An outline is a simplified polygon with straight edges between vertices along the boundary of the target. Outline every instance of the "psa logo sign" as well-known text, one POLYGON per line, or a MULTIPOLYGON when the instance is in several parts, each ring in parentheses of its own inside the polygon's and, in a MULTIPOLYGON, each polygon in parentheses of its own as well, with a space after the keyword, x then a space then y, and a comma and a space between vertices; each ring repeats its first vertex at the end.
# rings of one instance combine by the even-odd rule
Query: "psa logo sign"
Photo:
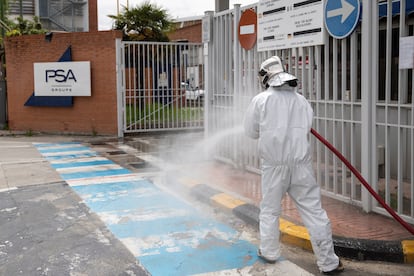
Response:
POLYGON ((91 96, 90 69, 90 61, 83 61, 81 62, 62 62, 40 63, 34 63, 35 96, 91 96))
POLYGON ((70 69, 67 71, 66 71, 63 69, 59 69, 55 70, 46 70, 45 73, 45 81, 48 82, 51 80, 54 80, 55 82, 62 83, 69 81, 72 81, 77 82, 75 75, 72 69, 70 69))

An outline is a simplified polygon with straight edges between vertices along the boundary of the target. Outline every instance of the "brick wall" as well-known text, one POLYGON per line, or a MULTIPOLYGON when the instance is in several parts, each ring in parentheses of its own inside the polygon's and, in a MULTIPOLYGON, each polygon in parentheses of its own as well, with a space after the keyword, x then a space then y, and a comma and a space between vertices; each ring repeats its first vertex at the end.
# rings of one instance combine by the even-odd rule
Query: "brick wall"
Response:
POLYGON ((11 130, 36 131, 59 133, 110 134, 117 135, 116 60, 115 38, 122 38, 122 32, 106 31, 104 32, 60 33, 54 33, 51 43, 46 41, 44 35, 28 35, 16 37, 10 37, 5 40, 8 106, 8 122, 11 130), (91 67, 91 81, 92 97, 74 97, 74 103, 72 107, 28 107, 23 105, 32 94, 34 89, 34 81, 33 62, 57 62, 69 45, 72 47, 72 61, 90 61, 91 67))
POLYGON ((173 32, 168 35, 170 40, 173 41, 187 41, 191 43, 201 43, 202 41, 202 36, 201 31, 202 25, 201 20, 196 23, 192 25, 189 26, 185 26, 181 28, 178 28, 173 32))

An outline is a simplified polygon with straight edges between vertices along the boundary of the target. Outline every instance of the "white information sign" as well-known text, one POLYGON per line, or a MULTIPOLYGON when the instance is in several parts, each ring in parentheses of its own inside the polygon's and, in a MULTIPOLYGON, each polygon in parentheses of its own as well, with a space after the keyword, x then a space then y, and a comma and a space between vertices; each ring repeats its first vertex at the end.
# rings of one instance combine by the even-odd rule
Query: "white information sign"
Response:
POLYGON ((413 69, 414 67, 414 36, 411 36, 407 37, 401 37, 400 40, 399 61, 399 69, 413 69))
POLYGON ((324 34, 325 32, 323 16, 323 8, 324 10, 323 0, 260 0, 258 7, 258 51, 274 50, 307 46, 320 45, 324 44, 324 34))
POLYGON ((35 86, 34 92, 35 96, 91 96, 91 86, 90 61, 81 61, 79 62, 56 62, 34 63, 34 82, 35 86))
POLYGON ((211 18, 210 16, 206 16, 202 18, 202 41, 203 43, 207 43, 210 41, 211 37, 211 18))
POLYGON ((163 72, 159 74, 158 83, 158 87, 168 87, 168 81, 166 72, 163 72))

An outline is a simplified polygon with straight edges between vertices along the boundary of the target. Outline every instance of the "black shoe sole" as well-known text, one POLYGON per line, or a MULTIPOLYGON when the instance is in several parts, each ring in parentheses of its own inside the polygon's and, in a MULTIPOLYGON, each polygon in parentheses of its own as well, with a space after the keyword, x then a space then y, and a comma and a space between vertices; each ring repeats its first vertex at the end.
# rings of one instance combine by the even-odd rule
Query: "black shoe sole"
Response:
POLYGON ((323 272, 323 274, 328 275, 334 275, 342 273, 344 271, 344 267, 341 261, 340 260, 338 265, 337 268, 334 269, 334 270, 326 272, 323 272))

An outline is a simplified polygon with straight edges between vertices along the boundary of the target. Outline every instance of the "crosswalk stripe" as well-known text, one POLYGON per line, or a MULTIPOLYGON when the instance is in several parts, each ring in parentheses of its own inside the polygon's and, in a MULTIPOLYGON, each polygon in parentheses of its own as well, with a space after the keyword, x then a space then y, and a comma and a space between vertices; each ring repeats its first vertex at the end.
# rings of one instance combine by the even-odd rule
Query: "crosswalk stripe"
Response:
POLYGON ((123 167, 118 165, 119 164, 112 163, 108 163, 110 164, 103 164, 91 165, 87 166, 84 164, 79 164, 76 166, 67 167, 59 168, 55 168, 57 172, 61 173, 62 174, 79 173, 90 172, 104 171, 109 170, 117 170, 124 169, 123 167))
POLYGON ((102 177, 102 176, 98 177, 84 178, 65 180, 69 185, 74 187, 77 186, 95 185, 104 184, 115 183, 137 181, 143 179, 136 174, 125 174, 123 175, 114 175, 106 176, 102 177))
POLYGON ((50 163, 55 166, 69 164, 67 165, 75 164, 79 164, 85 162, 92 162, 109 161, 111 161, 106 158, 97 156, 93 156, 91 157, 77 158, 65 159, 61 159, 51 160, 50 163))

